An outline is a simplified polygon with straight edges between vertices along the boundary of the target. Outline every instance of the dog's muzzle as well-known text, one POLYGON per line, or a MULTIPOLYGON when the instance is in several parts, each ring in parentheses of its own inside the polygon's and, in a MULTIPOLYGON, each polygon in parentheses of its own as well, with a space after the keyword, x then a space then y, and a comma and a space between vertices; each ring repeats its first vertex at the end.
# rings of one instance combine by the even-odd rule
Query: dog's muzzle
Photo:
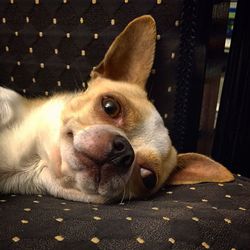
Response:
POLYGON ((76 162, 71 165, 73 169, 83 171, 88 174, 90 178, 94 180, 94 182, 99 183, 108 182, 112 177, 117 176, 130 176, 132 166, 135 159, 135 154, 133 149, 131 145, 127 139, 119 133, 110 129, 107 129, 104 125, 104 128, 98 125, 94 126, 80 132, 74 136, 73 143, 74 157, 75 155, 76 162))

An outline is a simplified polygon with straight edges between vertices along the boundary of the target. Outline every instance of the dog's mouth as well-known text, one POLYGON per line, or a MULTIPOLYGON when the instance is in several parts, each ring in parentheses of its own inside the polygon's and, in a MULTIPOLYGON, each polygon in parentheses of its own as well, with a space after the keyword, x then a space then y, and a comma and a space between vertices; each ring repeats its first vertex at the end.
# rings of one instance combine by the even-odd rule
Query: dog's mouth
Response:
POLYGON ((143 167, 145 166, 140 166, 140 175, 143 183, 146 188, 150 190, 154 188, 156 185, 157 181, 157 177, 155 173, 155 172, 148 168, 143 167))
POLYGON ((87 152, 74 150, 74 154, 75 156, 78 160, 80 164, 80 168, 79 166, 77 170, 80 171, 87 171, 91 174, 95 176, 94 180, 97 184, 101 182, 102 176, 106 176, 119 175, 121 176, 129 171, 134 159, 134 156, 125 155, 122 159, 122 161, 115 156, 111 157, 103 155, 104 156, 96 156, 91 154, 87 152))
MULTIPOLYGON (((77 156, 81 161, 85 165, 79 171, 87 171, 90 179, 91 179, 95 185, 96 189, 104 184, 106 184, 111 181, 113 177, 116 177, 122 181, 125 186, 130 177, 131 173, 133 169, 132 162, 129 163, 130 167, 128 168, 120 168, 116 163, 114 159, 97 159, 86 152, 84 155, 82 151, 79 155, 79 153, 75 152, 77 156)), ((141 178, 142 182, 144 186, 147 190, 152 190, 156 186, 157 182, 157 176, 155 172, 150 167, 143 165, 138 165, 139 169, 139 174, 141 178)))
POLYGON ((74 169, 72 168, 76 177, 78 189, 83 190, 89 194, 96 194, 107 197, 113 197, 118 195, 118 193, 122 192, 131 175, 133 167, 133 162, 130 167, 124 169, 116 165, 112 160, 108 159, 97 159, 94 157, 87 154, 83 155, 81 151, 81 154, 75 154, 76 163, 75 166, 78 166, 74 169))
POLYGON ((67 169, 71 170, 76 181, 75 183, 76 187, 90 194, 96 194, 107 197, 112 197, 116 196, 123 191, 132 173, 135 161, 135 153, 131 145, 127 139, 119 134, 114 132, 106 126, 95 125, 88 129, 74 135, 71 141, 67 141, 62 147, 62 154, 67 165, 67 169))

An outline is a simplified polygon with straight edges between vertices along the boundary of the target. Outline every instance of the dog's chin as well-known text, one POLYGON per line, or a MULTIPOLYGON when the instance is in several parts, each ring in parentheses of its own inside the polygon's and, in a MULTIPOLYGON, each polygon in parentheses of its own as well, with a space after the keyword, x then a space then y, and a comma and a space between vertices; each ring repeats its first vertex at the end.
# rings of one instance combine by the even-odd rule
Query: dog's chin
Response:
POLYGON ((102 168, 91 166, 89 169, 89 166, 84 166, 84 168, 76 172, 75 175, 76 187, 80 190, 90 195, 100 195, 108 198, 112 198, 118 196, 124 189, 126 184, 129 177, 128 174, 124 175, 120 175, 116 173, 112 170, 113 166, 106 163, 102 168))
POLYGON ((104 161, 101 165, 98 159, 91 159, 87 156, 83 155, 80 156, 73 151, 68 148, 66 152, 62 152, 62 159, 61 172, 63 177, 63 181, 62 185, 67 188, 71 188, 76 189, 80 191, 89 196, 96 197, 97 201, 93 201, 91 202, 106 203, 118 198, 119 197, 122 197, 125 190, 126 185, 132 173, 133 163, 129 170, 124 172, 118 171, 117 166, 111 163, 106 162, 104 161), (101 202, 97 202, 100 198, 101 202))

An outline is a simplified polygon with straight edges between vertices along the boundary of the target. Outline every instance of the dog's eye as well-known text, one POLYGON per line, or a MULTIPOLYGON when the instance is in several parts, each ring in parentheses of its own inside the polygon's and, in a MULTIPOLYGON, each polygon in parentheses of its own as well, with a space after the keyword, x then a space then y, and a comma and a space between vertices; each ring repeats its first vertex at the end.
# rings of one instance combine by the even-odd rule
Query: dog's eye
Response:
POLYGON ((152 171, 141 167, 140 169, 140 173, 144 186, 148 189, 153 189, 155 186, 157 182, 157 178, 154 172, 152 171))
POLYGON ((108 114, 111 118, 115 118, 119 115, 121 111, 121 107, 119 103, 113 98, 111 97, 104 97, 102 100, 102 107, 106 114, 108 114))

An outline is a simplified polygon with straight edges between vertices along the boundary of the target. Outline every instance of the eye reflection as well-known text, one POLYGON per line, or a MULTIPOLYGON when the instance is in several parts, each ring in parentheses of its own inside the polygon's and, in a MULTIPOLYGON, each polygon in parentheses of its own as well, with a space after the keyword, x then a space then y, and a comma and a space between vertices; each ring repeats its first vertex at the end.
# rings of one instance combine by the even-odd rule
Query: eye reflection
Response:
POLYGON ((111 118, 115 118, 118 117, 121 112, 121 107, 118 101, 116 100, 112 97, 104 97, 102 100, 102 107, 106 114, 110 116, 111 118))

